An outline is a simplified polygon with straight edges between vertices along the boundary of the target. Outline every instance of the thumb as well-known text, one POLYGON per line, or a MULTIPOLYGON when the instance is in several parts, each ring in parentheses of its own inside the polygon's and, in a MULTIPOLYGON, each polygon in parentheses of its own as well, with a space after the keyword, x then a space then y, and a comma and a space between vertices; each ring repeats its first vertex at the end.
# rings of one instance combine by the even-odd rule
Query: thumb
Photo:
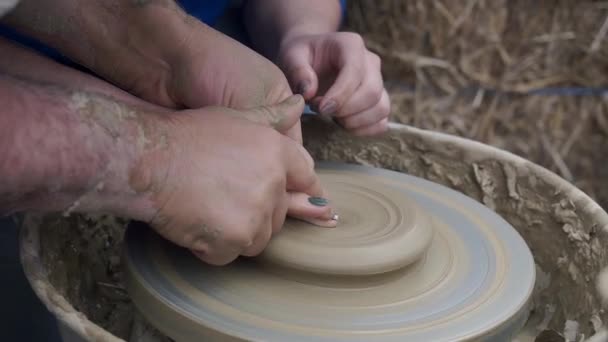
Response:
POLYGON ((304 109, 304 101, 301 95, 297 94, 289 97, 278 104, 258 107, 247 110, 241 110, 240 112, 245 119, 253 122, 272 127, 281 133, 285 133, 298 123, 304 109))
POLYGON ((316 73, 312 66, 312 57, 308 48, 304 51, 304 47, 300 48, 292 48, 282 59, 282 68, 294 92, 302 95, 306 101, 310 99, 318 92, 318 78, 316 73))

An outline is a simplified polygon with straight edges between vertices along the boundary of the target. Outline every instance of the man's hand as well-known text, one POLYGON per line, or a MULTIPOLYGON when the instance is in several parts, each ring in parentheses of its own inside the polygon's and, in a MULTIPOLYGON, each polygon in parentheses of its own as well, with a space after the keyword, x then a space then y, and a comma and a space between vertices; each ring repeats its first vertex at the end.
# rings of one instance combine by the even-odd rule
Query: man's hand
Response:
POLYGON ((286 214, 327 227, 335 226, 331 207, 325 201, 311 198, 325 195, 314 172, 312 159, 300 144, 280 134, 299 120, 304 100, 298 95, 289 98, 280 105, 242 110, 215 107, 169 113, 129 101, 127 94, 115 92, 103 85, 72 75, 63 80, 73 79, 80 87, 103 91, 106 95, 84 91, 71 91, 66 86, 44 83, 44 79, 62 70, 49 63, 36 69, 43 72, 41 84, 30 78, 38 75, 21 68, 16 77, 0 75, 0 96, 4 105, 0 112, 2 122, 0 138, 0 175, 5 181, 0 184, 0 215, 30 210, 41 212, 58 211, 66 212, 107 213, 148 222, 168 239, 192 250, 205 261, 215 264, 225 264, 240 255, 255 255, 265 247, 272 233, 281 228, 286 214), (116 101, 113 92, 128 101, 116 101))
MULTIPOLYGON (((144 1, 112 0, 83 4, 74 0, 60 0, 49 3, 32 0, 25 0, 6 18, 5 23, 28 35, 39 39, 123 89, 149 102, 169 108, 199 108, 211 105, 242 109, 277 103, 292 95, 289 83, 280 69, 270 61, 238 42, 218 32, 185 13, 173 0, 144 1), (48 19, 49 23, 39 21, 48 19)), ((301 141, 300 125, 298 121, 286 134, 296 141, 301 141)))
MULTIPOLYGON (((174 107, 199 108, 211 105, 242 109, 278 103, 292 95, 289 84, 284 74, 275 64, 251 49, 227 36, 216 31, 199 22, 193 22, 189 39, 181 45, 175 59, 171 61, 169 78, 165 85, 165 89, 172 101, 163 105, 174 107)), ((156 94, 142 94, 146 97, 154 98, 156 94)))
POLYGON ((311 220, 315 223, 331 227, 336 225, 330 206, 316 206, 308 198, 324 196, 319 180, 314 171, 313 160, 303 147, 280 133, 298 120, 304 105, 303 97, 296 95, 277 105, 245 110, 234 110, 218 107, 210 107, 200 110, 190 110, 171 117, 167 126, 167 149, 145 155, 130 178, 137 192, 146 194, 157 211, 149 221, 160 234, 180 245, 190 249, 201 259, 211 264, 220 265, 229 263, 240 255, 251 256, 259 254, 268 243, 272 235, 282 227, 286 214, 311 220))
POLYGON ((377 55, 367 50, 362 38, 357 34, 345 32, 336 32, 332 33, 296 36, 285 39, 279 48, 278 63, 284 71, 293 89, 312 102, 313 107, 322 114, 335 117, 347 129, 358 135, 372 135, 384 132, 388 126, 388 118, 390 111, 390 102, 387 92, 384 88, 381 72, 381 60, 377 55))

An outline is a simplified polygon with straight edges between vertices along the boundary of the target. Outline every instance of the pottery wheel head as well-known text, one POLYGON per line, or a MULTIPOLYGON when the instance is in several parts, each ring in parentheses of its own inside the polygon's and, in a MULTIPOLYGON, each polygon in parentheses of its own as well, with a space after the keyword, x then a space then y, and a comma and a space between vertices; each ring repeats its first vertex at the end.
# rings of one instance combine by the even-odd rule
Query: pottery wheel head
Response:
POLYGON ((505 220, 478 202, 446 187, 418 178, 392 171, 362 166, 319 162, 318 171, 333 206, 340 215, 339 227, 333 228, 318 227, 290 219, 260 257, 241 258, 226 266, 215 267, 204 264, 188 251, 165 240, 143 224, 131 224, 125 235, 127 288, 136 307, 149 322, 177 342, 210 340, 297 341, 452 341, 472 340, 508 341, 525 322, 535 279, 534 260, 524 240, 505 220))
POLYGON ((354 172, 344 168, 336 169, 320 169, 318 173, 336 211, 340 216, 339 225, 334 228, 321 228, 299 220, 287 219, 281 232, 273 238, 260 259, 288 268, 315 273, 341 275, 367 275, 384 273, 402 268, 421 258, 432 241, 433 231, 432 223, 426 212, 408 197, 406 193, 392 189, 390 185, 377 180, 378 175, 371 173, 354 172))

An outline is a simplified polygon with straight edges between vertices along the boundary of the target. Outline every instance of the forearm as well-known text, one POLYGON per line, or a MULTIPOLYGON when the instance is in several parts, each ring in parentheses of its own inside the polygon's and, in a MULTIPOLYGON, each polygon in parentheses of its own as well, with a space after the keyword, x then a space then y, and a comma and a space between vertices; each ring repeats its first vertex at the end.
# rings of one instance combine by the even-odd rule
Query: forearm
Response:
POLYGON ((52 1, 22 0, 18 6, 1 21, 26 35, 33 37, 54 48, 78 63, 94 71, 101 76, 127 90, 137 93, 144 93, 146 89, 133 89, 139 87, 156 87, 167 77, 170 62, 180 47, 189 36, 191 20, 172 0, 159 0, 141 1, 125 0, 89 1, 62 0, 52 1))
POLYGON ((0 37, 0 53, 4 58, 0 58, 0 74, 4 74, 13 77, 31 80, 35 82, 53 84, 79 90, 108 96, 125 103, 145 110, 159 112, 169 112, 169 110, 142 100, 97 77, 91 75, 58 63, 33 52, 14 43, 0 37))
POLYGON ((340 26, 342 10, 339 0, 312 0, 308 1, 296 0, 248 0, 245 9, 246 26, 257 49, 270 59, 274 59, 282 42, 296 36, 335 32, 340 26))
POLYGON ((107 212, 144 218, 148 214, 145 198, 131 187, 133 169, 144 151, 149 140, 145 135, 148 116, 133 111, 128 107, 107 97, 81 92, 73 92, 54 86, 44 85, 0 75, 0 96, 1 100, 0 117, 3 124, 0 129, 0 213, 7 214, 22 211, 34 211, 107 212))

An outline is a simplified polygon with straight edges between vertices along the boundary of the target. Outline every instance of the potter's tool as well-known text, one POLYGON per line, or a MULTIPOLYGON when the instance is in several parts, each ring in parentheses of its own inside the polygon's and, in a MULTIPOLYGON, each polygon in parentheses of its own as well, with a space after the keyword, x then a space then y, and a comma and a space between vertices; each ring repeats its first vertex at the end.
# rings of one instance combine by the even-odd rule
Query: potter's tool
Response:
POLYGON ((166 241, 145 226, 135 225, 128 228, 126 240, 127 285, 135 305, 154 326, 177 341, 226 340, 283 341, 447 341, 481 339, 494 341, 509 340, 524 323, 535 279, 534 262, 525 242, 509 224, 491 210, 458 192, 422 179, 391 171, 356 165, 326 163, 318 165, 318 173, 341 219, 338 227, 331 229, 318 227, 290 219, 260 257, 242 258, 227 266, 217 267, 205 265, 187 251, 166 241))

